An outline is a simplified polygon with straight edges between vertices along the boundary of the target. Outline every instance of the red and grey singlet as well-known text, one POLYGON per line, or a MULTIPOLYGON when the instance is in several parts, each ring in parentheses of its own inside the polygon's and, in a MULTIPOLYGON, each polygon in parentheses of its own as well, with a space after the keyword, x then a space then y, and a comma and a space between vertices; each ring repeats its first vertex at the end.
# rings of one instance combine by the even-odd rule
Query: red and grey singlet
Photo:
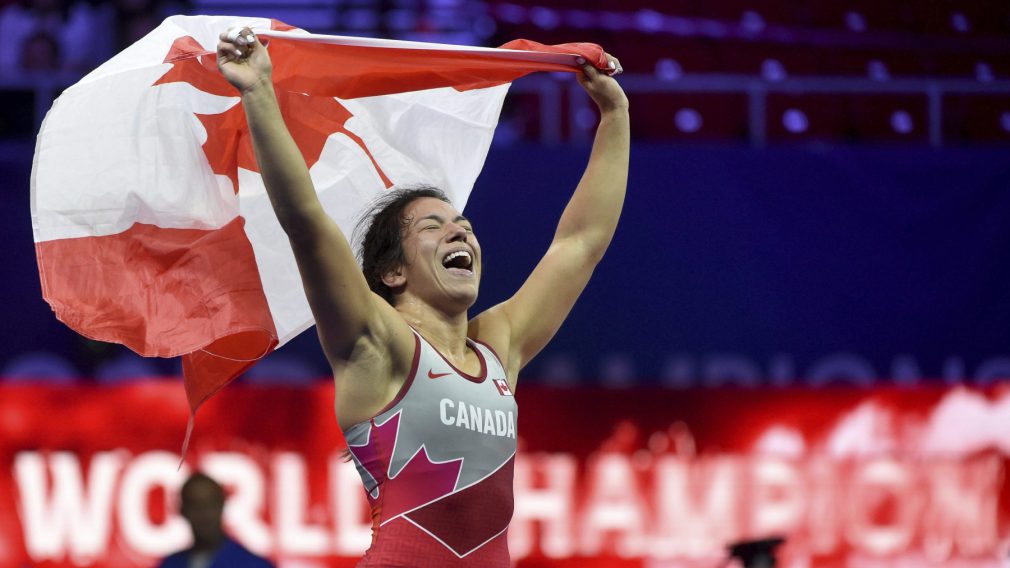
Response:
POLYGON ((513 512, 513 468, 516 446, 517 405, 508 386, 506 373, 496 354, 486 345, 466 340, 481 362, 481 372, 473 377, 455 368, 431 345, 415 332, 415 351, 412 369, 396 398, 373 418, 352 426, 344 433, 372 509, 373 529, 372 544, 357 567, 425 567, 470 566, 486 568, 509 566, 506 531, 513 512))

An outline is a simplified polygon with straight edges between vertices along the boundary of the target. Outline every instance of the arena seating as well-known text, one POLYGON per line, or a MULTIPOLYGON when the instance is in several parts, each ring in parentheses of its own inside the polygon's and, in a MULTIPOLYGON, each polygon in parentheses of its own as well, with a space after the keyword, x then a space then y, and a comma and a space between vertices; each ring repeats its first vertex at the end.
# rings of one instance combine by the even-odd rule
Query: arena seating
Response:
MULTIPOLYGON (((913 0, 829 0, 811 3, 798 0, 664 0, 290 0, 192 0, 190 13, 264 14, 318 32, 495 46, 519 37, 550 43, 593 40, 619 56, 627 74, 623 83, 636 110, 634 135, 639 139, 768 143, 824 141, 863 143, 989 144, 1010 142, 1010 32, 1010 4, 981 0, 920 2, 913 0)), ((516 88, 506 108, 498 143, 525 139, 552 142, 584 139, 592 123, 591 110, 577 104, 578 88, 567 76, 556 76, 533 87, 516 88)), ((0 135, 33 134, 52 95, 74 80, 50 81, 44 87, 6 78, 0 81, 0 96, 14 112, 0 113, 0 135), (32 115, 20 110, 35 105, 32 115)))
POLYGON ((700 0, 678 0, 660 3, 637 0, 578 2, 571 0, 512 0, 487 3, 488 13, 496 20, 496 41, 523 36, 550 43, 584 40, 599 42, 620 57, 626 71, 664 82, 691 84, 692 79, 709 76, 725 76, 736 96, 710 93, 702 87, 628 89, 632 104, 650 118, 635 127, 636 136, 651 139, 759 139, 769 142, 827 140, 848 142, 985 143, 1010 141, 1010 101, 1005 95, 1010 69, 1010 5, 976 0, 965 2, 937 2, 844 0, 810 3, 793 0, 707 2, 700 0), (789 127, 783 114, 792 109, 794 122, 789 127), (761 123, 765 132, 748 132, 761 123), (763 108, 764 117, 747 116, 763 108), (939 112, 931 116, 931 103, 939 112), (755 103, 753 96, 768 97, 755 103))

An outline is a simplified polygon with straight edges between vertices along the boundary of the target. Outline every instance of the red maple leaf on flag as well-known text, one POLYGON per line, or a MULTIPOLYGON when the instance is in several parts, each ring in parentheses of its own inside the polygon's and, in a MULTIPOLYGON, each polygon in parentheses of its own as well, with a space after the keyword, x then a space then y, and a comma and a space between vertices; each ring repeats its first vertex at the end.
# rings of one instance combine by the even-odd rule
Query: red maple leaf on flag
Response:
MULTIPOLYGON (((392 187, 393 183, 382 170, 362 139, 345 127, 346 123, 354 114, 332 97, 311 97, 301 93, 279 92, 278 100, 287 126, 310 169, 318 160, 326 141, 331 134, 340 133, 354 141, 367 155, 386 188, 392 187)), ((238 191, 238 167, 258 172, 243 108, 240 102, 223 113, 215 114, 194 113, 206 130, 207 136, 203 149, 213 173, 227 176, 232 182, 234 191, 238 191)), ((216 53, 207 50, 191 36, 183 36, 175 40, 164 60, 173 67, 152 86, 183 82, 210 95, 233 97, 239 95, 217 69, 216 53)), ((289 30, 294 28, 273 19, 271 28, 275 30, 289 30)), ((274 66, 282 66, 284 61, 274 61, 274 66)))
MULTIPOLYGON (((255 295, 258 309, 240 310, 244 314, 255 314, 255 329, 269 330, 265 337, 260 331, 243 330, 217 339, 212 345, 186 355, 183 360, 187 396, 194 414, 203 401, 277 345, 277 339, 265 300, 262 293, 255 295), (222 353, 234 354, 234 356, 216 355, 222 353)), ((367 155, 385 187, 390 188, 393 184, 381 169, 362 139, 346 128, 345 123, 354 115, 334 98, 325 96, 311 97, 304 94, 283 91, 277 94, 285 122, 308 167, 312 167, 319 159, 327 139, 335 133, 342 133, 355 142, 367 155)), ((224 112, 208 114, 193 113, 206 130, 206 140, 201 146, 213 173, 229 177, 234 191, 238 193, 238 167, 259 173, 243 108, 240 102, 224 112)), ((216 52, 205 49, 193 36, 178 37, 170 47, 163 61, 172 67, 151 86, 185 83, 206 94, 221 97, 237 97, 238 93, 217 70, 216 52)), ((273 19, 271 29, 281 31, 295 29, 273 19)), ((249 261, 243 267, 252 267, 251 278, 259 281, 255 261, 249 261)), ((275 67, 285 68, 284 56, 274 58, 275 67)), ((242 298, 241 294, 228 296, 230 302, 242 298)), ((243 219, 233 226, 241 232, 243 219)), ((288 72, 299 72, 294 66, 287 66, 288 72)), ((223 310, 215 314, 230 314, 232 310, 223 310)))

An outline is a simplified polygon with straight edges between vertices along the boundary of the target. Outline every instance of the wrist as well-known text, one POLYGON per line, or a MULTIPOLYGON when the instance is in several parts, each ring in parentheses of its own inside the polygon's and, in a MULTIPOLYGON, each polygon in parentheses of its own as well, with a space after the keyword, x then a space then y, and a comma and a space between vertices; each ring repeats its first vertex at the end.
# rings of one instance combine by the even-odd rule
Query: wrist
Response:
POLYGON ((240 89, 240 93, 243 98, 248 97, 262 96, 264 94, 272 95, 274 93, 271 73, 265 75, 261 76, 251 84, 240 89))
POLYGON ((617 103, 605 106, 601 105, 600 108, 601 118, 627 118, 629 115, 629 105, 626 100, 621 103, 617 103))

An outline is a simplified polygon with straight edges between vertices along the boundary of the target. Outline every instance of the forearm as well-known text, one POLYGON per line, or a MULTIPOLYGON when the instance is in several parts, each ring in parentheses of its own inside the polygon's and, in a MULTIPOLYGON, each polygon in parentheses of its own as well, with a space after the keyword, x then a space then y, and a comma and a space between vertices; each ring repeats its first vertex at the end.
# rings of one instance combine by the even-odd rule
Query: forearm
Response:
POLYGON ((272 81, 272 64, 264 47, 249 28, 220 33, 217 51, 218 68, 225 78, 241 95, 258 167, 274 212, 290 241, 308 303, 316 320, 324 350, 331 356, 347 353, 366 330, 376 329, 375 320, 382 314, 375 309, 377 297, 372 294, 341 229, 325 212, 314 189, 305 160, 287 128, 277 102, 272 81))
POLYGON ((587 167, 573 195, 563 213, 555 236, 555 242, 570 240, 577 242, 595 257, 601 257, 613 237, 621 212, 626 191, 630 151, 630 132, 628 106, 617 106, 602 113, 587 167))
POLYGON ((276 101, 272 84, 268 82, 261 87, 244 91, 242 96, 256 158, 265 187, 278 220, 290 240, 307 299, 317 324, 321 341, 328 356, 345 353, 367 327, 372 311, 371 294, 345 237, 324 211, 316 194, 304 158, 286 127, 276 101))
POLYGON ((272 84, 268 82, 243 92, 242 99, 253 144, 256 159, 264 184, 274 210, 284 230, 294 239, 297 232, 309 229, 307 221, 322 213, 321 205, 313 187, 305 161, 285 124, 278 105, 272 84))

